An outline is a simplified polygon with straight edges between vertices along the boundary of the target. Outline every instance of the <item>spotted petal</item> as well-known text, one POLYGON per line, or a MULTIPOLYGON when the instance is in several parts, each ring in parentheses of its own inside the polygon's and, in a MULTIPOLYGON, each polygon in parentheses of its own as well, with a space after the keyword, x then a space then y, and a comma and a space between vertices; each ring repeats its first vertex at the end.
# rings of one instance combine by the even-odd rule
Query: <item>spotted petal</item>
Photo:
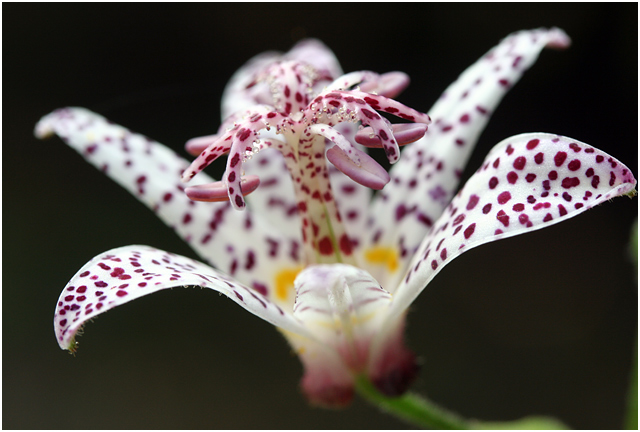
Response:
MULTIPOLYGON (((455 193, 462 172, 481 132, 504 95, 536 60, 543 47, 567 47, 570 38, 560 29, 540 29, 515 33, 507 37, 463 73, 443 94, 428 113, 434 121, 423 138, 405 147, 400 160, 391 170, 391 182, 373 203, 371 215, 375 215, 369 243, 397 249, 403 270, 419 244, 455 193)), ((394 286, 402 275, 403 271, 398 271, 380 283, 394 286)))
POLYGON ((617 196, 634 194, 636 181, 629 169, 617 160, 597 149, 573 139, 549 134, 536 133, 519 135, 505 140, 492 149, 482 166, 470 179, 452 201, 420 246, 403 281, 395 293, 392 307, 395 314, 401 313, 416 297, 442 267, 465 251, 488 242, 521 234, 549 226, 577 215, 601 203, 617 196))
POLYGON ((300 321, 256 291, 231 279, 210 267, 195 260, 146 246, 132 245, 108 251, 94 258, 79 270, 66 286, 59 298, 54 319, 56 337, 62 349, 76 350, 75 335, 85 322, 108 310, 138 298, 164 289, 181 286, 198 286, 215 290, 225 295, 250 312, 278 327, 290 332, 313 338, 300 321))
MULTIPOLYGON (((271 296, 277 284, 278 274, 284 269, 297 268, 299 259, 297 242, 278 233, 278 229, 248 211, 242 214, 236 213, 228 203, 207 203, 190 201, 184 193, 184 187, 179 177, 190 163, 162 144, 110 122, 103 117, 83 108, 63 108, 43 117, 36 127, 36 135, 42 138, 53 133, 57 134, 70 146, 76 150, 89 162, 100 169, 155 212, 166 224, 173 228, 197 253, 211 264, 247 285, 255 288, 267 296, 271 296)), ((203 172, 196 180, 205 183, 214 181, 203 172)), ((293 293, 287 301, 293 302, 293 293)))

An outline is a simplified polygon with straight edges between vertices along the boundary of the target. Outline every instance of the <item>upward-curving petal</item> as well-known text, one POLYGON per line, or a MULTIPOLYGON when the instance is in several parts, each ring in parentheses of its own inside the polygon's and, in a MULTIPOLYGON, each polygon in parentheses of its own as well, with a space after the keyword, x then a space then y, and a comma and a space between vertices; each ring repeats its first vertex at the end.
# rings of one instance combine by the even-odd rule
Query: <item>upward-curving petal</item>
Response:
POLYGON ((485 243, 543 228, 575 216, 605 201, 618 196, 635 194, 636 180, 628 168, 606 153, 573 139, 549 134, 535 133, 515 136, 505 140, 492 149, 482 166, 470 179, 455 197, 435 224, 434 228, 421 244, 404 279, 394 295, 391 315, 397 316, 402 313, 443 266, 465 251, 485 243))
POLYGON ((164 289, 181 286, 198 286, 215 290, 225 295, 245 309, 285 331, 313 338, 302 323, 289 312, 284 310, 254 290, 235 281, 206 265, 191 259, 146 246, 132 245, 111 250, 97 256, 79 270, 77 274, 71 279, 59 297, 54 318, 56 337, 61 348, 76 351, 75 336, 85 322, 108 310, 138 298, 164 289))
MULTIPOLYGON (((214 266, 267 296, 271 296, 277 284, 276 280, 283 269, 297 268, 299 260, 297 241, 293 238, 280 235, 278 229, 248 211, 240 215, 234 211, 228 202, 216 203, 193 202, 186 197, 180 175, 190 163, 162 144, 110 122, 103 117, 83 108, 63 108, 43 117, 36 127, 36 135, 41 138, 54 133, 59 135, 66 143, 80 153, 84 158, 126 189, 156 213, 167 225, 171 227, 202 257, 214 266)), ((214 181, 202 172, 197 181, 207 183, 214 181)))
MULTIPOLYGON (((544 47, 565 47, 569 45, 569 38, 562 30, 553 28, 518 32, 507 37, 470 67, 453 83, 446 90, 429 112, 433 122, 423 138, 405 148, 400 161, 392 169, 390 183, 374 201, 371 214, 375 215, 370 243, 397 249, 402 270, 406 266, 421 240, 441 214, 457 189, 461 174, 480 134, 502 98, 534 62, 544 47)), ((403 272, 399 270, 391 281, 380 281, 394 286, 403 272)))

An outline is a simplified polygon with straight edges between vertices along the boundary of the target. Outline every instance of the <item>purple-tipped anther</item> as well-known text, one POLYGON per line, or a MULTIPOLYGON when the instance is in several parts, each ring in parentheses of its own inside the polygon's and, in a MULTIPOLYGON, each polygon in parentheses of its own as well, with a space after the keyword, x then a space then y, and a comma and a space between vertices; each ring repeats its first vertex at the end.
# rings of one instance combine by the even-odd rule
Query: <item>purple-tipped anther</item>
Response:
POLYGON ((326 152, 327 159, 339 170, 356 182, 362 185, 376 190, 380 190, 390 181, 390 177, 387 171, 368 155, 360 150, 354 149, 360 161, 360 165, 357 165, 339 146, 334 146, 326 152))
MULTIPOLYGON (((400 146, 412 143, 423 137, 429 127, 425 124, 421 123, 408 123, 404 124, 393 124, 392 128, 395 139, 400 146)), ((365 127, 358 132, 355 136, 355 141, 360 144, 372 148, 381 148, 382 144, 379 138, 373 133, 373 129, 370 127, 365 127)))
POLYGON ((197 156, 204 151, 207 147, 215 142, 219 137, 219 135, 211 135, 199 137, 188 140, 185 144, 185 149, 189 154, 193 156, 197 156))
MULTIPOLYGON (((193 201, 215 202, 229 201, 234 192, 230 190, 224 182, 218 180, 218 182, 194 186, 188 187, 185 190, 186 195, 193 201)), ((257 189, 260 183, 259 177, 255 175, 249 175, 241 178, 241 192, 244 197, 257 189)))

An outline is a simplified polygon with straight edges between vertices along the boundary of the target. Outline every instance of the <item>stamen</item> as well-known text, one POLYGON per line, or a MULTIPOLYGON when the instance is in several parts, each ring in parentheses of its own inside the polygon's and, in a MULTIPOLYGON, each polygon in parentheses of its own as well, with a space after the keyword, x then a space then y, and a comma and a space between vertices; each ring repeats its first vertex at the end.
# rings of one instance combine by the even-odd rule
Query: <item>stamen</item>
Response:
POLYGON ((358 151, 351 142, 335 129, 328 125, 324 124, 316 124, 308 127, 307 131, 314 134, 323 136, 336 144, 348 158, 349 157, 356 166, 361 166, 361 161, 359 156, 361 152, 358 151))
POLYGON ((356 182, 365 186, 376 190, 380 190, 390 181, 390 177, 386 170, 367 154, 359 150, 355 149, 360 160, 360 165, 356 165, 350 157, 342 151, 341 147, 335 146, 327 151, 326 155, 328 160, 339 170, 356 182))
POLYGON ((389 72, 379 76, 377 80, 364 82, 360 86, 360 90, 364 92, 377 94, 389 98, 393 98, 400 94, 409 84, 410 80, 408 75, 402 72, 389 72))
MULTIPOLYGON (((404 124, 392 124, 393 134, 397 141, 398 145, 402 146, 416 141, 424 136, 428 128, 427 124, 417 123, 406 123, 404 124)), ((355 141, 360 144, 370 148, 382 148, 382 143, 378 137, 374 133, 372 127, 364 127, 355 136, 355 141)))
POLYGON ((185 145, 185 149, 189 154, 193 156, 197 156, 204 151, 207 147, 215 142, 219 138, 218 134, 198 137, 188 140, 185 145))
MULTIPOLYGON (((217 182, 188 187, 185 190, 186 195, 192 200, 196 201, 213 202, 218 202, 229 201, 231 198, 227 187, 225 183, 221 181, 217 182)), ((249 175, 241 178, 241 192, 244 197, 256 190, 260 183, 259 177, 254 175, 249 175)))
POLYGON ((369 71, 358 71, 346 74, 340 77, 334 81, 325 88, 325 92, 337 90, 346 90, 354 86, 363 82, 370 82, 375 88, 375 82, 380 78, 379 74, 369 71))

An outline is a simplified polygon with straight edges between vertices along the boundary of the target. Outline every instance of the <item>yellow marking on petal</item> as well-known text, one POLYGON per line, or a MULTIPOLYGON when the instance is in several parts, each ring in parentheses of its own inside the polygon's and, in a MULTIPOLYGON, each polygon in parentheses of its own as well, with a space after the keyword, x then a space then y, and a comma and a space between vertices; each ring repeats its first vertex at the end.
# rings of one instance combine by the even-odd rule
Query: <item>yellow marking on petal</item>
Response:
POLYGON ((334 330, 338 330, 345 329, 345 324, 354 327, 365 323, 375 317, 379 311, 375 310, 365 315, 359 314, 349 314, 349 321, 344 323, 334 316, 329 316, 325 319, 320 318, 313 321, 313 325, 334 330))
POLYGON ((294 288, 294 281, 298 274, 304 268, 300 267, 293 268, 288 268, 281 270, 276 274, 275 279, 275 294, 278 299, 283 301, 287 300, 290 292, 293 292, 294 288))
POLYGON ((388 270, 391 272, 395 272, 399 267, 398 257, 398 253, 396 248, 390 247, 379 246, 368 249, 365 253, 365 259, 369 262, 373 264, 381 264, 386 265, 388 270))
POLYGON ((359 315, 352 317, 352 325, 359 325, 364 323, 370 320, 375 316, 376 316, 379 311, 377 310, 364 315, 359 314, 359 315))

